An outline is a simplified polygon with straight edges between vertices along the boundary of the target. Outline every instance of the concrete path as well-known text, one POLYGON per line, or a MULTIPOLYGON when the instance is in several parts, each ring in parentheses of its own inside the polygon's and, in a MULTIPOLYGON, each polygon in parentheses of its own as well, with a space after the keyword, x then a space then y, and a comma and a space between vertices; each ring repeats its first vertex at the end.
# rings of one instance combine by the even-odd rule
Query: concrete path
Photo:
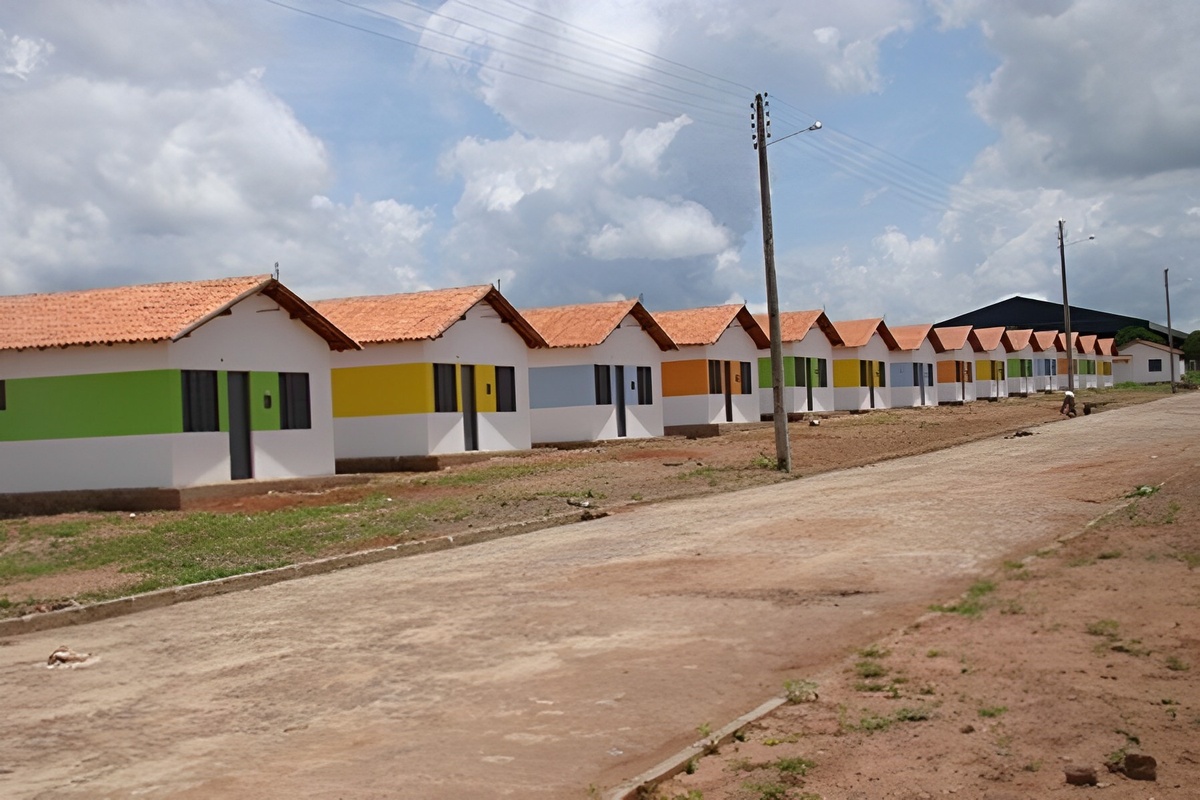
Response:
POLYGON ((733 494, 652 506, 616 516, 452 551, 388 562, 62 630, 16 637, 0 645, 0 797, 391 798, 588 797, 588 787, 614 786, 698 738, 698 725, 720 726, 780 692, 784 679, 817 677, 853 650, 919 616, 931 602, 947 601, 1003 559, 1026 555, 1113 509, 1135 485, 1161 482, 1199 457, 1200 393, 1036 428, 1034 436, 986 441, 940 452, 733 494), (92 664, 74 669, 46 669, 44 660, 60 643, 99 655, 92 664))

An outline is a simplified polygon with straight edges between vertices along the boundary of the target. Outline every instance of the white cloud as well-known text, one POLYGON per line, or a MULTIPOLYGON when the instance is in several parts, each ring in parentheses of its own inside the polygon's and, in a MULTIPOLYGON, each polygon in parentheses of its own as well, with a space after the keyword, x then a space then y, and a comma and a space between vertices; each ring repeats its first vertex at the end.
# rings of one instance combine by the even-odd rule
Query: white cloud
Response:
POLYGON ((616 198, 605 204, 610 220, 599 231, 588 238, 586 249, 589 255, 603 261, 625 258, 642 259, 675 259, 706 255, 719 255, 731 245, 731 237, 728 231, 716 223, 709 211, 697 203, 686 201, 670 202, 653 198, 639 197, 635 198, 616 198))
POLYGON ((7 36, 2 28, 0 30, 0 75, 6 75, 25 81, 36 70, 45 63, 54 51, 54 45, 42 39, 24 38, 17 35, 7 36))

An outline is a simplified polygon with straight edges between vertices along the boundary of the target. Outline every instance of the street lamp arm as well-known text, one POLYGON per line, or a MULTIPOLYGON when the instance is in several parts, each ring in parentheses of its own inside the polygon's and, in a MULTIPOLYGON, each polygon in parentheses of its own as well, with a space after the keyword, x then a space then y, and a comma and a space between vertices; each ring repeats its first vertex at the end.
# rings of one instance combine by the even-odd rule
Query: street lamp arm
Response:
POLYGON ((807 128, 797 131, 779 138, 767 141, 767 145, 773 144, 787 139, 797 135, 811 131, 820 130, 823 126, 820 121, 817 121, 807 128))

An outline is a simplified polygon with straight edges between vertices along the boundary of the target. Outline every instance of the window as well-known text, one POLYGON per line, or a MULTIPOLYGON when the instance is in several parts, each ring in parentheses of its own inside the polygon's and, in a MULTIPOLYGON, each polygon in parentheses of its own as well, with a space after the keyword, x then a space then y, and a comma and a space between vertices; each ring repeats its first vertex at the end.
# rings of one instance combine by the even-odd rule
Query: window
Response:
POLYGON ((919 386, 923 385, 923 369, 921 364, 915 362, 911 365, 913 369, 912 386, 919 386))
POLYGON ((311 415, 309 381, 309 373, 279 373, 280 412, 280 428, 286 430, 311 428, 311 415))
POLYGON ((497 390, 496 407, 497 412, 516 412, 516 406, 515 367, 509 366, 496 366, 496 386, 497 390))
POLYGON ((869 380, 870 376, 868 371, 870 362, 863 360, 859 360, 860 382, 859 387, 869 387, 869 380))
POLYGON ((596 405, 612 405, 612 393, 611 368, 609 365, 595 365, 594 369, 595 379, 595 391, 596 405))
POLYGON ((927 370, 927 381, 926 385, 931 387, 934 386, 934 367, 932 363, 926 364, 927 370))
POLYGON ((1163 372, 1162 363, 1162 359, 1149 359, 1148 364, 1148 372, 1163 372))
POLYGON ((817 383, 817 387, 822 388, 828 388, 828 364, 827 359, 820 358, 822 359, 817 359, 818 366, 817 383))
POLYGON ((878 388, 886 388, 886 370, 882 361, 878 362, 870 362, 872 370, 877 370, 878 378, 878 388))
POLYGON ((751 362, 740 362, 740 383, 741 381, 740 393, 746 395, 754 393, 751 381, 752 369, 751 362))
POLYGON ((6 389, 4 380, 0 379, 0 411, 6 410, 6 389))
POLYGON ((433 364, 434 378, 434 398, 435 412, 458 412, 457 393, 457 378, 455 364, 433 364))
POLYGON ((637 396, 639 405, 649 405, 653 404, 652 368, 648 366, 639 366, 637 369, 637 396))
POLYGON ((184 432, 211 432, 219 430, 219 416, 217 372, 210 370, 182 370, 183 428, 184 432))
POLYGON ((708 360, 708 372, 709 394, 719 394, 723 392, 721 369, 721 361, 717 360, 708 360))
MULTIPOLYGON (((795 378, 795 385, 799 387, 803 387, 807 386, 807 372, 809 368, 809 359, 806 357, 795 357, 793 366, 795 378)), ((762 365, 760 361, 760 374, 762 369, 762 365)))

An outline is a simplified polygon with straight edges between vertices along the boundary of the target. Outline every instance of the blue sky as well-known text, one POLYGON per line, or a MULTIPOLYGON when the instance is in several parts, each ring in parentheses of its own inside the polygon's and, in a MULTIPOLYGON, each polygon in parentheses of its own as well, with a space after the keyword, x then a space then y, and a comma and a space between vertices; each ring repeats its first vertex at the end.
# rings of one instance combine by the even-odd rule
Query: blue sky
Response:
POLYGON ((1162 270, 1170 267, 1174 327, 1200 328, 1195 262, 1200 229, 1200 47, 1200 5, 1192 2, 885 0, 831 3, 788 0, 459 0, 441 3, 316 0, 188 0, 184 2, 44 0, 0 6, 0 293, 14 293, 267 272, 278 260, 285 284, 311 299, 493 282, 520 308, 642 295, 652 311, 744 300, 756 311, 764 306, 760 212, 750 113, 755 91, 769 92, 775 140, 821 119, 822 128, 769 146, 781 304, 790 309, 824 308, 835 320, 881 315, 894 324, 937 321, 1017 293, 1060 301, 1056 220, 1066 217, 1069 240, 1095 238, 1067 249, 1072 303, 1166 322, 1162 270))

